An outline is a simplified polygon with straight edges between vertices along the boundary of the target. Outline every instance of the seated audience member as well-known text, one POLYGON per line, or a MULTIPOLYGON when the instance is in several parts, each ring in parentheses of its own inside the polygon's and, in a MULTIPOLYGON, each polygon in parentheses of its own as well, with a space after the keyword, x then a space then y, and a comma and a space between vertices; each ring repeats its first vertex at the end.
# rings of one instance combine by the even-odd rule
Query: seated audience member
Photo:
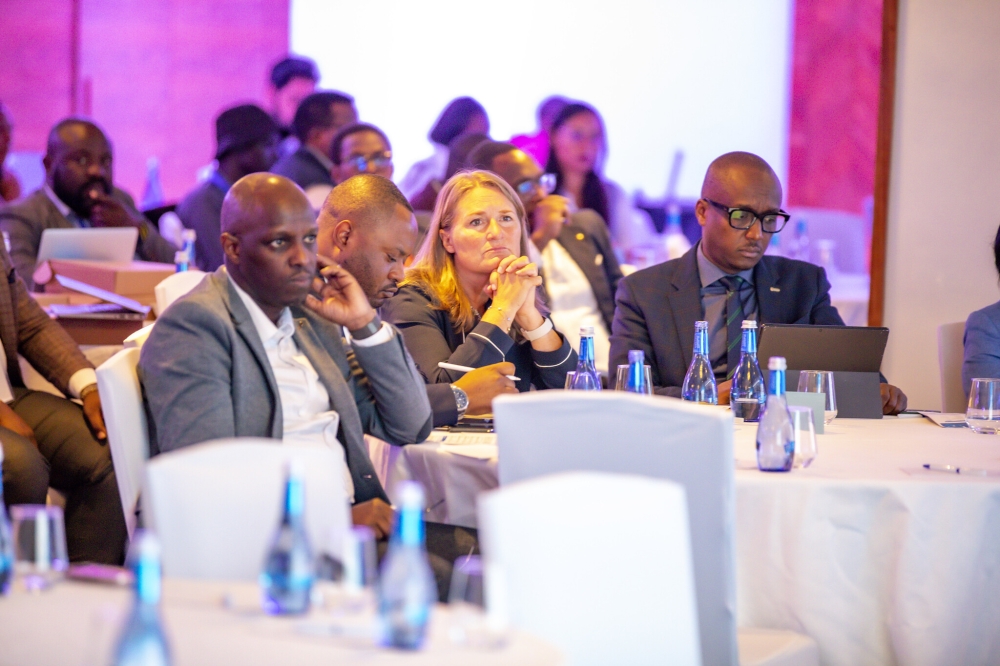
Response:
POLYGON ((511 138, 510 143, 514 145, 532 157, 540 164, 546 164, 549 158, 550 148, 549 135, 554 119, 564 107, 572 101, 556 94, 545 99, 539 104, 536 113, 539 128, 536 133, 529 135, 518 135, 511 138))
MULTIPOLYGON (((969 395, 972 378, 1000 378, 1000 300, 998 302, 970 314, 966 323, 964 338, 964 358, 962 370, 962 378, 965 395, 969 395)), ((1000 274, 1000 229, 999 229, 993 246, 996 269, 1000 274)))
MULTIPOLYGON (((404 262, 413 253, 418 233, 412 209, 397 187, 387 178, 371 174, 361 174, 348 179, 335 187, 323 206, 318 219, 319 230, 318 243, 319 254, 333 259, 355 277, 374 308, 378 309, 399 290, 397 285, 404 277, 404 262)), ((497 394, 518 392, 508 377, 516 372, 512 363, 499 363, 470 371, 453 383, 427 384, 426 390, 434 415, 434 426, 453 425, 466 413, 479 414, 490 412, 492 400, 497 394)))
POLYGON ((358 174, 373 174, 388 178, 392 177, 394 170, 390 143, 384 132, 376 126, 364 123, 354 123, 340 129, 331 142, 330 155, 333 164, 332 175, 335 183, 341 183, 358 174))
POLYGON ((300 145, 293 132, 293 120, 298 108, 303 100, 314 92, 320 76, 313 61, 305 58, 290 56, 280 60, 272 67, 268 83, 268 104, 271 115, 279 131, 281 142, 278 154, 282 156, 293 153, 300 145))
POLYGON ((489 134, 489 121, 486 111, 479 102, 470 97, 461 97, 453 100, 446 106, 430 131, 429 138, 434 147, 433 155, 413 165, 399 184, 400 189, 408 199, 412 200, 434 180, 444 183, 449 157, 449 146, 453 140, 463 134, 489 134))
POLYGON ((385 318, 399 327, 416 364, 428 383, 454 383, 463 373, 438 367, 440 361, 477 368, 503 362, 513 363, 518 391, 564 387, 566 372, 575 369, 578 355, 545 315, 536 291, 542 281, 536 265, 529 260, 524 208, 513 189, 496 175, 483 171, 457 173, 445 185, 440 193, 429 231, 398 293, 382 307, 385 318))
POLYGON ((248 174, 266 171, 275 163, 278 130, 270 116, 256 105, 244 104, 225 110, 216 119, 217 148, 216 153, 217 167, 209 179, 201 183, 178 204, 176 213, 185 227, 196 231, 195 258, 197 266, 203 270, 213 271, 223 264, 223 252, 220 240, 220 217, 224 198, 231 185, 248 174))
POLYGON ((102 130, 88 120, 70 118, 59 122, 50 132, 43 162, 46 172, 46 183, 24 199, 0 210, 0 226, 10 237, 10 255, 17 272, 30 290, 34 287, 32 278, 42 234, 45 229, 103 227, 136 227, 139 232, 136 253, 138 259, 172 263, 177 248, 160 236, 156 228, 138 212, 131 197, 113 185, 113 156, 111 146, 102 130))
POLYGON ((8 111, 1 101, 0 103, 0 202, 13 201, 19 198, 21 194, 21 186, 15 174, 5 169, 4 164, 10 148, 12 135, 12 125, 8 111))
MULTIPOLYGON (((732 152, 719 157, 709 166, 695 210, 703 235, 701 241, 682 257, 644 269, 620 280, 611 340, 611 366, 627 363, 629 349, 642 349, 651 368, 655 393, 678 397, 692 354, 695 320, 708 320, 709 357, 719 384, 719 403, 729 402, 730 378, 739 357, 742 319, 754 319, 763 323, 844 325, 830 298, 825 270, 809 263, 764 254, 772 235, 782 230, 789 216, 781 210, 782 187, 775 173, 762 158, 746 152, 732 152)), ((883 383, 881 387, 884 414, 895 414, 906 409, 906 396, 896 387, 883 383)))
POLYGON ((111 456, 105 440, 106 434, 93 365, 85 358, 69 335, 39 307, 14 269, 6 251, 0 245, 0 266, 7 279, 0 282, 0 337, 3 351, 0 373, 0 443, 4 456, 2 470, 4 499, 7 504, 45 504, 49 485, 66 494, 65 523, 68 554, 71 561, 88 561, 118 565, 123 561, 127 531, 111 456), (19 353, 64 394, 82 400, 82 407, 49 393, 25 389, 18 361, 19 353))
POLYGON ((452 140, 448 147, 448 163, 443 180, 434 179, 417 195, 409 200, 415 211, 431 212, 434 208, 438 194, 444 183, 459 171, 470 168, 469 155, 475 147, 484 141, 490 140, 486 134, 478 133, 463 134, 452 140))
MULTIPOLYGON (((312 208, 302 191, 288 179, 270 174, 252 174, 236 182, 225 198, 222 217, 225 265, 165 311, 142 349, 139 371, 151 420, 154 454, 213 439, 246 436, 273 438, 289 445, 328 446, 343 455, 341 470, 352 505, 353 522, 371 526, 383 541, 391 529, 393 513, 366 451, 365 433, 398 445, 424 440, 431 429, 431 413, 423 384, 397 330, 380 320, 356 280, 345 269, 330 261, 317 276, 316 225, 312 208), (343 328, 351 334, 351 349, 342 342, 343 328)), ((476 545, 475 534, 452 526, 428 524, 427 544, 441 593, 446 594, 452 562, 476 545)))
POLYGON ((598 370, 607 374, 610 331, 614 315, 614 294, 622 274, 612 247, 606 224, 595 211, 584 209, 571 214, 568 201, 564 196, 546 193, 539 182, 543 174, 535 159, 512 144, 488 141, 479 145, 469 157, 474 166, 495 172, 507 181, 518 194, 527 214, 533 244, 540 251, 543 283, 553 324, 564 333, 574 348, 579 348, 579 330, 581 326, 593 326, 595 333, 595 357, 598 370))
POLYGON ((553 120, 550 135, 551 148, 545 172, 557 174, 556 192, 569 198, 573 210, 589 208, 597 212, 607 223, 616 248, 628 259, 632 249, 659 241, 648 214, 634 207, 625 191, 616 183, 604 177, 601 173, 607 150, 606 135, 603 122, 595 109, 581 102, 573 102, 563 107, 553 120))
POLYGON ((341 128, 357 121, 357 115, 352 97, 342 93, 330 91, 315 93, 304 99, 296 112, 293 122, 294 131, 301 144, 296 151, 279 159, 269 171, 287 177, 300 186, 306 193, 317 211, 334 183, 331 173, 333 166, 330 155, 333 138, 341 128))

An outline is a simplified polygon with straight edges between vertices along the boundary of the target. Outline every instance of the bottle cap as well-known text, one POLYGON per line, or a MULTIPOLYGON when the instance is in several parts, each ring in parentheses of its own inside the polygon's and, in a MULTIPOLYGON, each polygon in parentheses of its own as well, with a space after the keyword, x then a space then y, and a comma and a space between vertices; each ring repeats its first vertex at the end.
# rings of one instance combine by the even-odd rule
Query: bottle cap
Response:
POLYGON ((594 326, 580 326, 580 333, 581 337, 584 336, 594 336, 594 326))
POLYGON ((630 350, 628 353, 629 364, 638 363, 644 363, 644 352, 641 350, 630 350))
POLYGON ((194 241, 197 239, 197 235, 196 230, 184 228, 181 233, 181 236, 184 241, 194 241))
POLYGON ((302 479, 305 474, 305 466, 301 458, 291 458, 287 464, 287 473, 290 478, 302 479))
POLYGON ((706 321, 696 321, 695 324, 695 330, 698 330, 703 329, 707 330, 708 326, 708 322, 706 321))
POLYGON ((189 263, 189 257, 187 251, 180 250, 175 252, 174 259, 174 264, 189 263))
POLYGON ((757 329, 757 324, 756 320, 746 320, 746 319, 742 321, 742 329, 757 329))
POLYGON ((398 487, 398 491, 399 503, 402 508, 416 507, 422 510, 424 506, 424 491, 422 487, 418 482, 410 481, 402 482, 398 487))
POLYGON ((779 370, 783 371, 787 370, 787 365, 785 357, 780 357, 772 356, 769 360, 768 366, 769 370, 779 370))

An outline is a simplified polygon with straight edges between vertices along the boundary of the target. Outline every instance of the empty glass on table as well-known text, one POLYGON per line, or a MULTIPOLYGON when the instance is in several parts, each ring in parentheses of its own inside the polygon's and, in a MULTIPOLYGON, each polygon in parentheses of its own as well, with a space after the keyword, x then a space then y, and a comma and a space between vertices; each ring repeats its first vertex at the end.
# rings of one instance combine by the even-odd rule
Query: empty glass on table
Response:
POLYGON ((68 561, 62 509, 58 506, 36 505, 16 505, 11 507, 12 528, 16 562, 15 571, 21 579, 28 590, 43 590, 63 577, 68 565, 68 561))
POLYGON ((825 393, 824 424, 830 424, 836 417, 838 412, 837 407, 834 376, 833 371, 802 370, 799 375, 797 388, 798 392, 825 393))
POLYGON ((982 434, 997 434, 1000 430, 1000 379, 992 378, 974 378, 972 380, 966 416, 966 422, 973 431, 982 434))
POLYGON ((793 462, 793 468, 803 468, 808 467, 817 455, 817 446, 813 411, 811 407, 797 406, 789 406, 789 412, 795 434, 795 446, 793 462))

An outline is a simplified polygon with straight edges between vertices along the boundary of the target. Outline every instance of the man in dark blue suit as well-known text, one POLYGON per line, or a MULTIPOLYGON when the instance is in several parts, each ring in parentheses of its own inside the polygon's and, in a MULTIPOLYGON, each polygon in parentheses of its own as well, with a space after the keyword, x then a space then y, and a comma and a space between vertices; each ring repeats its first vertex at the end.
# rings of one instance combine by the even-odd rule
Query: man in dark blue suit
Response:
MULTIPOLYGON (((732 152, 717 158, 709 167, 695 211, 703 232, 702 240, 684 256, 635 273, 619 282, 611 340, 611 367, 626 363, 629 349, 642 349, 651 368, 656 393, 678 397, 691 358, 695 320, 709 321, 709 356, 719 384, 719 402, 728 403, 731 373, 739 356, 739 326, 741 319, 754 319, 764 323, 838 325, 845 323, 830 302, 830 285, 822 268, 805 262, 764 255, 772 235, 782 229, 788 217, 780 208, 783 190, 775 173, 763 159, 750 153, 732 152)), ((883 383, 881 387, 884 414, 895 414, 906 409, 906 396, 896 387, 883 383)))

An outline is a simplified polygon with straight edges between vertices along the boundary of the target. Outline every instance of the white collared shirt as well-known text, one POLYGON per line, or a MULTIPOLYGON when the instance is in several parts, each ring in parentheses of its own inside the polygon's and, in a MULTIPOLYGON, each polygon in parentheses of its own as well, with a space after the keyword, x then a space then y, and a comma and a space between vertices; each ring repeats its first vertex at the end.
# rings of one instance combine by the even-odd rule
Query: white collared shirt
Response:
POLYGON ((581 326, 592 326, 594 330, 595 367, 599 372, 608 373, 610 338, 606 325, 589 281, 579 265, 557 240, 550 240, 542 251, 542 272, 551 307, 550 317, 556 329, 564 335, 574 349, 579 349, 581 326))
POLYGON ((246 307, 262 342, 278 387, 283 417, 283 444, 302 446, 326 446, 335 452, 338 467, 351 503, 354 501, 354 487, 344 448, 337 438, 340 415, 331 408, 330 398, 311 363, 298 347, 293 337, 296 325, 289 308, 283 308, 276 326, 264 313, 255 301, 230 278, 231 283, 246 307))

